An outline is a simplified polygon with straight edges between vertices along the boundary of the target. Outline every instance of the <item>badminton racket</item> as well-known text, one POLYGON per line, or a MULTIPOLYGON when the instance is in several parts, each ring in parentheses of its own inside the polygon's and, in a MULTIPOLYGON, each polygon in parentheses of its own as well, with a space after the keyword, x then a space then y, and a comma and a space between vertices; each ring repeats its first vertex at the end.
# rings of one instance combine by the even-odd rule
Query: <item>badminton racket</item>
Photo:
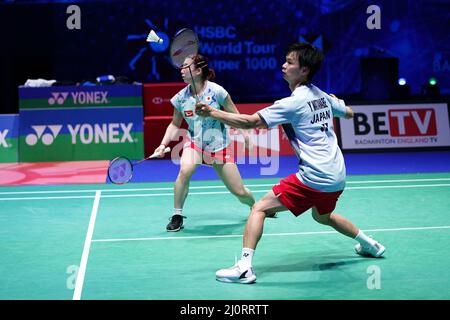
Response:
POLYGON ((171 62, 175 68, 180 69, 189 68, 189 72, 192 80, 193 88, 196 100, 196 101, 200 101, 199 100, 194 79, 192 75, 191 65, 193 64, 194 60, 193 60, 198 53, 199 47, 199 41, 197 36, 193 30, 185 28, 178 31, 174 36, 171 43, 170 50, 170 56, 171 62), (188 64, 185 63, 186 58, 191 58, 192 62, 188 64))
MULTIPOLYGON (((156 152, 148 157, 141 160, 133 164, 128 157, 120 156, 112 160, 109 165, 107 173, 109 178, 112 183, 117 184, 124 184, 130 181, 133 175, 134 166, 138 165, 146 160, 155 158, 159 155, 156 152)), ((166 147, 164 150, 164 154, 170 152, 170 147, 166 147)))

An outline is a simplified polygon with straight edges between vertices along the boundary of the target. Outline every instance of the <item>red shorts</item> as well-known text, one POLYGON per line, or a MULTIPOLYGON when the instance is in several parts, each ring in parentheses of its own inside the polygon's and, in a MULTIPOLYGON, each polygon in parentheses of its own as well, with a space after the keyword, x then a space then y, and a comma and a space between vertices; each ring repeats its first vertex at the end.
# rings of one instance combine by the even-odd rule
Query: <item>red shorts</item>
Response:
POLYGON ((280 183, 274 186, 272 189, 275 194, 283 205, 287 208, 296 216, 298 216, 310 208, 315 207, 319 214, 327 214, 333 212, 336 206, 336 203, 343 190, 335 192, 322 192, 304 185, 297 177, 295 173, 280 181, 280 183))
POLYGON ((190 141, 185 144, 185 147, 188 147, 197 151, 201 153, 202 159, 202 163, 209 165, 216 164, 231 163, 235 163, 235 158, 232 146, 232 142, 228 147, 216 152, 208 152, 204 150, 197 146, 194 142, 190 141))

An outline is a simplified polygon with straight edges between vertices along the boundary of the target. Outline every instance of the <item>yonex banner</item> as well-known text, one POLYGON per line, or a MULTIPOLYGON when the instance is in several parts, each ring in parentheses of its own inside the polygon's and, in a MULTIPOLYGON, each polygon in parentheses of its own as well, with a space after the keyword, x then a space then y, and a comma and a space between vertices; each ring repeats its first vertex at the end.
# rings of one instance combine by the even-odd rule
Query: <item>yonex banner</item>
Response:
POLYGON ((55 109, 87 107, 97 106, 98 107, 125 106, 142 106, 142 86, 138 85, 104 85, 88 87, 83 86, 73 87, 53 87, 37 88, 19 87, 20 105, 20 109, 46 108, 55 109))
POLYGON ((134 159, 143 158, 143 125, 142 86, 116 85, 118 86, 76 87, 32 88, 20 88, 20 135, 19 139, 20 151, 20 161, 66 161, 111 159, 120 155, 134 159))
POLYGON ((429 103, 427 104, 357 105, 352 107, 355 113, 355 117, 351 120, 340 120, 341 136, 343 149, 378 149, 389 148, 434 147, 450 146, 450 133, 449 118, 447 104, 443 103, 429 103))
POLYGON ((13 162, 18 162, 18 145, 19 127, 19 115, 14 114, 12 115, 0 115, 0 163, 13 162))

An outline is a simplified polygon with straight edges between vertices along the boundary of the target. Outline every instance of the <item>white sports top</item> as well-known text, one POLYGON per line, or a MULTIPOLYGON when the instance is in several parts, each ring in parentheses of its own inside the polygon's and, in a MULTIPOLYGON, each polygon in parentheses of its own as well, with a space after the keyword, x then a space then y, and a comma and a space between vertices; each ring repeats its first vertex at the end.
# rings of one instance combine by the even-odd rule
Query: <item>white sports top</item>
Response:
MULTIPOLYGON (((230 127, 212 118, 198 116, 195 112, 195 108, 196 100, 194 94, 191 92, 189 84, 184 89, 180 90, 171 100, 172 105, 182 114, 188 125, 189 137, 197 146, 208 152, 217 152, 227 147, 231 141, 228 132, 230 127)), ((221 110, 228 93, 222 86, 210 81, 206 81, 205 87, 203 91, 199 96, 199 100, 217 109, 221 110)))
POLYGON ((345 186, 346 170, 343 156, 338 144, 333 125, 333 116, 344 117, 346 110, 344 101, 333 98, 312 84, 299 86, 293 91, 291 96, 277 101, 273 105, 257 112, 270 128, 281 124, 290 142, 300 161, 297 176, 301 182, 310 187, 320 191, 331 192, 343 190, 345 186))

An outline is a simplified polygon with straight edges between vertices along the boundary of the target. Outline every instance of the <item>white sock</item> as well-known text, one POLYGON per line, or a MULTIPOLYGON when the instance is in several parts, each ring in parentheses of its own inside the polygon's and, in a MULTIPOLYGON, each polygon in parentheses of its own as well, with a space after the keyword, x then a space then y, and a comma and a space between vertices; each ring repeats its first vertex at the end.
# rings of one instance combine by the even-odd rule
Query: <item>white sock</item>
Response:
POLYGON ((376 241, 369 237, 360 230, 359 230, 358 234, 354 239, 357 241, 362 245, 374 245, 376 241))
POLYGON ((248 248, 243 248, 240 260, 241 265, 245 268, 249 268, 252 267, 252 261, 253 255, 255 250, 248 248))
POLYGON ((174 208, 173 211, 173 215, 182 215, 182 209, 183 211, 182 207, 181 209, 174 208))

